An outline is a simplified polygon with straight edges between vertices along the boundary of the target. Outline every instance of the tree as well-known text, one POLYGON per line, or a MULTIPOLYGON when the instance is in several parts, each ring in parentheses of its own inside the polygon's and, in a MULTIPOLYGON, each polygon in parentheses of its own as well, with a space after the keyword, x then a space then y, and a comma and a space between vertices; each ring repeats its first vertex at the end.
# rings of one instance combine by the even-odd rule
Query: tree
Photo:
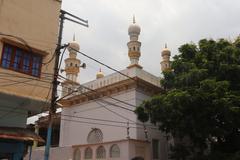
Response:
POLYGON ((158 124, 161 131, 171 135, 179 141, 172 148, 172 158, 178 160, 191 159, 198 160, 202 159, 219 160, 232 160, 240 157, 240 80, 240 36, 233 42, 222 39, 217 41, 204 39, 199 41, 198 46, 192 43, 183 45, 179 48, 180 54, 173 58, 172 69, 163 73, 164 77, 161 81, 162 87, 166 90, 148 100, 143 102, 136 110, 139 119, 144 122, 149 120, 153 123, 158 124))

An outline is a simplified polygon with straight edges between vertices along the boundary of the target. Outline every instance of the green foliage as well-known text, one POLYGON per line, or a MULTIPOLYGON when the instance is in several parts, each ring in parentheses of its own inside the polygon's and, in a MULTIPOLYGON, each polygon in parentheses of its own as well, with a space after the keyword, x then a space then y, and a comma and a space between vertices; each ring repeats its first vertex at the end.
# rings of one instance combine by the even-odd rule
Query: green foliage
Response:
POLYGON ((145 102, 135 110, 139 119, 145 122, 149 119, 152 123, 156 123, 162 131, 172 135, 176 139, 180 142, 187 138, 189 143, 177 143, 172 149, 172 158, 177 160, 189 158, 195 160, 206 159, 213 160, 217 159, 226 160, 234 160, 239 159, 240 143, 240 36, 233 42, 222 39, 217 41, 204 39, 199 41, 198 45, 192 44, 185 44, 179 48, 180 54, 174 57, 172 64, 172 70, 163 73, 164 77, 161 81, 161 83, 166 92, 153 97, 149 100, 145 102))

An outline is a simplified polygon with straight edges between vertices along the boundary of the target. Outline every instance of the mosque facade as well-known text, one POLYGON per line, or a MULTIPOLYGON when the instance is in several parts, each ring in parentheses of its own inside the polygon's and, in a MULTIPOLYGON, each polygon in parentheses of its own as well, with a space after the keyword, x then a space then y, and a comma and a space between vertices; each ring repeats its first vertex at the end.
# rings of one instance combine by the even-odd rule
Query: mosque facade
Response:
MULTIPOLYGON (((65 66, 64 70, 67 78, 62 84, 63 90, 62 95, 63 99, 60 102, 62 106, 60 130, 60 138, 57 154, 56 149, 52 149, 50 156, 54 159, 59 158, 77 160, 85 159, 124 160, 168 160, 169 142, 166 137, 166 134, 159 131, 157 127, 150 123, 143 123, 138 120, 137 116, 134 112, 135 108, 141 104, 145 100, 158 93, 162 90, 160 83, 160 78, 144 70, 142 66, 138 63, 141 56, 141 43, 139 40, 141 29, 136 23, 134 18, 132 23, 128 29, 128 34, 130 38, 129 42, 127 43, 130 62, 129 66, 122 70, 105 76, 101 69, 97 74, 95 80, 82 84, 77 83, 77 78, 80 72, 81 62, 76 56, 80 48, 76 41, 71 42, 68 48, 69 52, 69 56, 65 61, 65 66)), ((170 68, 170 50, 165 46, 162 52, 162 60, 161 64, 162 72, 170 68)))

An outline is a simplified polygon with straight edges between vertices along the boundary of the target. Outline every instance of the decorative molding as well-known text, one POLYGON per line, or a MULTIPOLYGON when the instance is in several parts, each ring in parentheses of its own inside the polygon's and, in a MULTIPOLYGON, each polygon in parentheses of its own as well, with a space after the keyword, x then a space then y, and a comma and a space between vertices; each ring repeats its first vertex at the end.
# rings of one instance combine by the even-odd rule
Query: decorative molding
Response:
POLYGON ((150 96, 160 93, 162 89, 154 85, 139 78, 135 77, 134 76, 135 81, 134 81, 131 79, 124 80, 117 83, 102 87, 97 89, 93 92, 94 91, 87 91, 82 94, 73 96, 67 99, 63 99, 58 102, 64 107, 70 107, 73 105, 79 104, 81 103, 85 103, 89 101, 104 97, 109 96, 125 91, 132 89, 135 89, 150 96))

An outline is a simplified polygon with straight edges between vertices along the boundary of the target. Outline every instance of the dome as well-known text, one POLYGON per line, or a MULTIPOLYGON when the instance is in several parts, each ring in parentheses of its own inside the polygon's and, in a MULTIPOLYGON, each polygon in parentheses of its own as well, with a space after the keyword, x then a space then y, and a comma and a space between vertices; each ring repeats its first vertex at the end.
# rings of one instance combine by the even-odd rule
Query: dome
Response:
POLYGON ((162 56, 168 55, 169 57, 171 55, 171 51, 168 49, 166 44, 165 43, 165 47, 162 51, 162 56))
POLYGON ((130 25, 128 29, 129 36, 131 34, 140 34, 141 29, 140 26, 135 23, 135 16, 133 16, 133 24, 130 25))
POLYGON ((97 72, 96 77, 97 79, 102 78, 104 77, 104 73, 101 71, 101 68, 98 73, 97 72))
POLYGON ((72 49, 78 51, 80 50, 80 45, 75 41, 71 41, 73 42, 70 42, 68 47, 69 53, 71 50, 72 49))
POLYGON ((129 36, 131 34, 140 34, 141 28, 140 30, 140 26, 134 23, 135 24, 131 24, 128 29, 129 36))

